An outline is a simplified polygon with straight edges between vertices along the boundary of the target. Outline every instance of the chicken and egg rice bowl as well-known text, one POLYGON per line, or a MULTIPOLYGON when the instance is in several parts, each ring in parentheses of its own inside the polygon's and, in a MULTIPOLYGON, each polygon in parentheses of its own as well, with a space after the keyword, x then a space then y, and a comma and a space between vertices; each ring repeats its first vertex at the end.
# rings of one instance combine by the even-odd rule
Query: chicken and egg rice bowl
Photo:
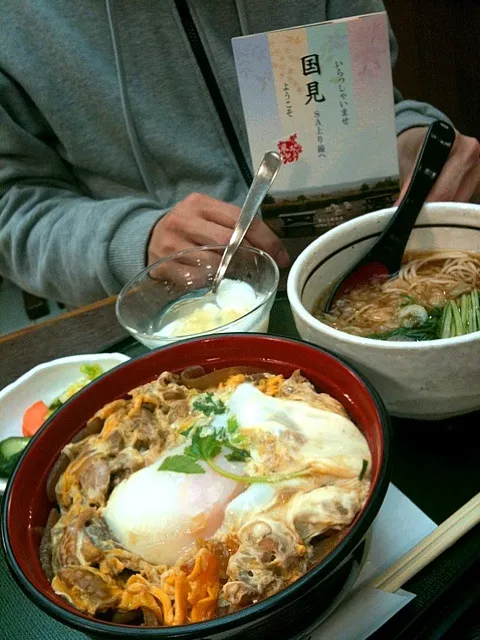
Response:
POLYGON ((40 548, 41 562, 55 592, 85 613, 115 622, 153 626, 170 626, 210 620, 267 598, 301 577, 337 544, 366 502, 370 487, 371 457, 367 442, 339 402, 327 394, 320 393, 297 371, 289 379, 261 371, 238 370, 211 373, 196 379, 164 372, 158 379, 133 390, 129 398, 114 401, 98 411, 88 424, 85 436, 67 446, 51 475, 48 489, 58 506, 51 514, 40 548))

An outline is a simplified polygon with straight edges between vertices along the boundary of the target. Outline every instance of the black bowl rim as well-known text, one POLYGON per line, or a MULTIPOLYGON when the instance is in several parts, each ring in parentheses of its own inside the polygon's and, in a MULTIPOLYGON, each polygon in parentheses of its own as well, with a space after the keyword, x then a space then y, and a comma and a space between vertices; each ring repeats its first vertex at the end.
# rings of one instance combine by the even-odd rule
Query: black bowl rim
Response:
MULTIPOLYGON (((378 411, 383 433, 383 459, 378 479, 370 499, 351 532, 316 566, 288 587, 258 603, 242 610, 210 621, 172 627, 141 628, 105 622, 75 614, 54 603, 34 587, 26 577, 17 562, 9 541, 7 522, 12 490, 16 475, 26 453, 35 443, 35 437, 27 446, 8 481, 3 500, 0 527, 0 536, 8 567, 15 581, 34 604, 54 619, 87 634, 93 634, 113 640, 124 638, 137 638, 139 633, 146 638, 187 638, 199 633, 206 634, 225 632, 243 624, 253 623, 279 608, 293 597, 305 596, 312 588, 316 578, 322 580, 333 573, 345 562, 368 531, 382 504, 389 485, 391 473, 391 452, 392 430, 390 418, 382 399, 370 381, 352 365, 332 352, 307 341, 291 338, 286 336, 243 332, 241 333, 213 334, 200 338, 192 338, 179 341, 172 345, 162 346, 119 365, 93 381, 69 400, 65 405, 77 400, 103 377, 135 361, 154 357, 156 353, 186 343, 202 341, 224 341, 233 338, 252 338, 273 341, 280 339, 285 342, 306 345, 316 351, 329 355, 353 373, 366 388, 378 411)), ((42 431, 47 428, 53 416, 42 426, 42 431)), ((61 408, 54 418, 61 414, 61 408)))

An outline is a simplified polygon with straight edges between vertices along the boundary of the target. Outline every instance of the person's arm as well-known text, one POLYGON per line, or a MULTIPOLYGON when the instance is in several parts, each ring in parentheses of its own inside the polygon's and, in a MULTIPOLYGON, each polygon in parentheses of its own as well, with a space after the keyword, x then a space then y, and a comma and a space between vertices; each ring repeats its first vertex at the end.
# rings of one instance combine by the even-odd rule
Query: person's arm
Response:
POLYGON ((151 231, 162 214, 152 199, 145 197, 123 197, 105 200, 95 200, 82 193, 71 169, 54 150, 56 139, 42 116, 22 90, 12 79, 0 73, 0 275, 10 279, 29 292, 77 306, 117 293, 123 284, 145 266, 148 241, 151 231))
MULTIPOLYGON (((161 210, 150 197, 124 197, 95 200, 84 194, 76 182, 72 170, 55 151, 55 137, 42 116, 19 87, 0 72, 0 275, 10 279, 26 291, 75 306, 82 305, 119 292, 120 288, 150 262, 163 258, 168 254, 206 244, 227 243, 239 213, 239 208, 201 194, 191 194, 168 210, 161 210)), ((282 243, 263 221, 257 220, 246 235, 247 242, 270 253, 282 266, 288 266, 289 260, 282 243)))

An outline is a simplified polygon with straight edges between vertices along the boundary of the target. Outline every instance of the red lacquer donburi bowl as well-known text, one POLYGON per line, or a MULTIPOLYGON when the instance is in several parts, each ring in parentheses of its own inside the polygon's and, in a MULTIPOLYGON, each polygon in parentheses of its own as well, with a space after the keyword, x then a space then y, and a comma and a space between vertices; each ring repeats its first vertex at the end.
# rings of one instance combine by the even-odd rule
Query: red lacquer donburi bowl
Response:
POLYGON ((10 570, 16 581, 36 605, 58 620, 96 638, 172 638, 184 640, 234 638, 260 639, 297 637, 315 626, 350 581, 354 566, 363 553, 365 537, 383 501, 389 482, 390 425, 386 411, 376 392, 364 378, 335 356, 312 345, 290 339, 252 334, 228 334, 189 340, 151 352, 128 362, 105 374, 75 396, 45 424, 27 448, 8 485, 4 498, 1 528, 3 545, 10 570), (152 380, 164 371, 180 371, 190 365, 202 365, 207 371, 228 366, 248 365, 288 376, 297 368, 321 391, 328 393, 342 403, 354 422, 366 436, 372 455, 372 485, 368 502, 338 546, 319 564, 290 586, 274 596, 236 613, 203 623, 170 628, 152 628, 132 627, 104 622, 79 612, 54 593, 41 568, 38 556, 39 541, 51 506, 46 495, 46 482, 49 471, 64 447, 94 413, 108 402, 124 396, 133 388, 152 380))

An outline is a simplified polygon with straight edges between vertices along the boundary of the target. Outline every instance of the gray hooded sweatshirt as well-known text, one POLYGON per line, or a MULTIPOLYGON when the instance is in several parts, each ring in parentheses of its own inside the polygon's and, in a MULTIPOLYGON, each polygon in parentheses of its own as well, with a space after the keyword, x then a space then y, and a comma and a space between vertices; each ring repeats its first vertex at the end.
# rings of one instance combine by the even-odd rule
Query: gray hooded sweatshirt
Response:
MULTIPOLYGON (((193 47, 177 0, 2 0, 0 27, 0 274, 31 292, 77 306, 118 292, 123 284, 145 266, 147 242, 154 224, 179 201, 195 190, 237 205, 247 192, 249 152, 231 45, 231 37, 382 10, 383 2, 375 0, 188 0, 189 13, 200 40, 193 47), (210 68, 214 81, 205 76, 210 68)), ((403 99, 395 94, 397 134, 411 127, 428 124, 443 115, 428 105, 403 99)), ((392 62, 396 62, 396 43, 391 37, 392 62)))

